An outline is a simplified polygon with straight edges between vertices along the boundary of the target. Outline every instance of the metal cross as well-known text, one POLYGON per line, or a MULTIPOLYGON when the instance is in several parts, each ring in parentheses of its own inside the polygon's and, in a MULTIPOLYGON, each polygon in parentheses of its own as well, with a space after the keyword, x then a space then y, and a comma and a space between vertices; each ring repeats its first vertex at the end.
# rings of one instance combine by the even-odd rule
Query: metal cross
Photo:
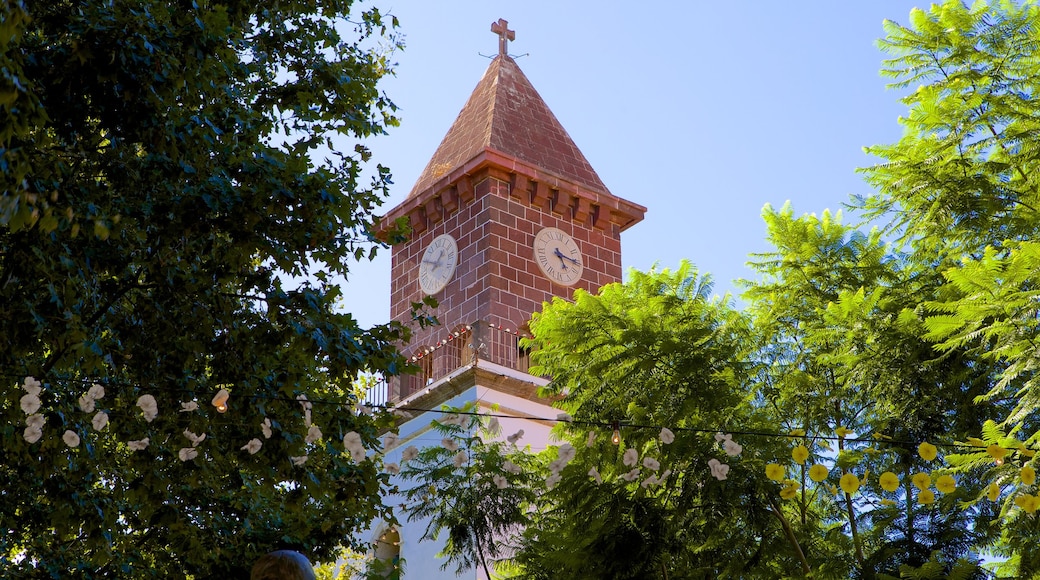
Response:
POLYGON ((508 29, 508 22, 505 20, 500 18, 497 22, 492 23, 491 27, 491 31, 499 36, 499 54, 502 55, 508 56, 507 45, 508 47, 508 41, 515 40, 515 31, 508 29))

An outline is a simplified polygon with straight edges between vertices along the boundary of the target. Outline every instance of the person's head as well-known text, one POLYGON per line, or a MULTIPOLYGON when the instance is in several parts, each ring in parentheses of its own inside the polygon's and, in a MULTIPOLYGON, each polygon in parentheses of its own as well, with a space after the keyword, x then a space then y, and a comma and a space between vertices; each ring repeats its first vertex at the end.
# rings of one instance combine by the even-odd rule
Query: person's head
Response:
POLYGON ((316 577, 312 566, 308 559, 300 553, 289 550, 279 550, 267 554, 259 558, 252 567, 250 580, 315 580, 316 577))

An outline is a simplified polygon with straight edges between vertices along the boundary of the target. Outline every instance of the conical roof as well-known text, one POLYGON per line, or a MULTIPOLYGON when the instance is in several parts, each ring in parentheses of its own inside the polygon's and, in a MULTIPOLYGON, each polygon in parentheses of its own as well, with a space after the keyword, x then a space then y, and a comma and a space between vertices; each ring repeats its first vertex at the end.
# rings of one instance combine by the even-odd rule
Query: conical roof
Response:
POLYGON ((501 53, 495 57, 409 194, 410 198, 421 194, 436 183, 440 177, 463 165, 488 150, 518 159, 546 173, 594 192, 610 193, 593 168, 512 58, 501 53))

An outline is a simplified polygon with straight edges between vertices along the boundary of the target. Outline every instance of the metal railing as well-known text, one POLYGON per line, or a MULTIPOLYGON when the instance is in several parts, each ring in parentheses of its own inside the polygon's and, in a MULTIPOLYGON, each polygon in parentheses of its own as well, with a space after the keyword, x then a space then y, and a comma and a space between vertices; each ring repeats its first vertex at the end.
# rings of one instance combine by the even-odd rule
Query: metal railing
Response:
POLYGON ((375 405, 393 405, 462 367, 470 366, 478 360, 483 360, 526 373, 530 365, 529 351, 520 344, 524 334, 515 329, 482 321, 457 326, 439 343, 414 348, 410 361, 419 366, 420 372, 413 375, 404 375, 392 377, 368 390, 366 397, 367 403, 375 405))

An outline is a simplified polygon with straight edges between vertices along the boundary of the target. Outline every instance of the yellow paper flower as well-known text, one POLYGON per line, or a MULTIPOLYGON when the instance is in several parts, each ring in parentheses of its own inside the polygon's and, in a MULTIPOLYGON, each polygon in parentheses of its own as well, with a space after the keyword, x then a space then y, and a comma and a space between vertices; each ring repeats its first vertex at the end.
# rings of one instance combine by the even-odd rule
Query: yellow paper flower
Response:
POLYGON ((987 489, 987 498, 991 501, 996 501, 999 497, 1001 490, 999 485, 995 483, 991 483, 987 489))
POLYGON ((765 472, 767 476, 770 480, 777 481, 782 481, 785 476, 785 469, 781 466, 775 463, 771 463, 766 466, 765 472))
POLYGON ((804 445, 800 445, 793 448, 792 453, 792 457, 797 464, 801 465, 805 462, 809 455, 809 451, 804 445))
POLYGON ((796 485, 790 484, 781 489, 780 494, 781 498, 785 500, 789 500, 794 498, 797 494, 798 489, 796 485))
POLYGON ((1037 497, 1030 494, 1020 494, 1014 498, 1014 503, 1028 513, 1033 514, 1040 506, 1040 498, 1037 497))
POLYGON ((896 502, 892 500, 888 499, 882 499, 880 503, 885 506, 895 506, 896 502))
POLYGON ((931 479, 929 474, 925 473, 916 473, 912 478, 912 483, 922 491, 926 490, 930 487, 931 483, 931 479))
POLYGON ((941 475, 936 481, 935 486, 937 490, 945 494, 952 493, 956 488, 956 481, 951 475, 941 475))
POLYGON ((855 436, 855 433, 851 430, 843 426, 838 426, 835 430, 836 435, 840 438, 844 438, 850 436, 855 436))
POLYGON ((838 482, 842 490, 851 495, 857 491, 860 485, 860 481, 858 477, 851 473, 845 473, 838 482))
POLYGON ((1030 514, 1035 513, 1040 506, 1040 497, 1037 497, 1030 494, 1025 494, 1024 499, 1020 507, 1025 511, 1030 514))
POLYGON ((935 499, 934 493, 927 489, 919 491, 918 498, 918 503, 923 504, 930 504, 934 503, 935 499))
POLYGON ((806 433, 804 429, 795 429, 790 432, 790 435, 798 437, 804 437, 806 433))
POLYGON ((1023 443, 1019 442, 1017 447, 1020 452, 1023 455, 1028 458, 1033 458, 1036 454, 1036 452, 1027 448, 1023 443))
POLYGON ((937 448, 933 445, 926 442, 922 442, 918 448, 918 452, 921 458, 927 461, 931 461, 935 459, 937 455, 937 448))
POLYGON ((809 478, 815 482, 821 482, 827 479, 829 473, 829 469, 825 466, 821 464, 816 464, 811 466, 809 470, 809 478))
POLYGON ((1007 453, 1007 450, 1000 446, 995 444, 987 446, 986 450, 989 455, 994 458, 994 462, 998 465, 1001 465, 1007 453))
POLYGON ((1020 473, 1020 477, 1023 484, 1029 486, 1034 484, 1036 480, 1036 471, 1032 466, 1027 464, 1022 467, 1020 473))
POLYGON ((880 486, 886 491, 893 492, 897 490, 900 482, 898 476, 892 472, 884 472, 879 479, 880 486))

